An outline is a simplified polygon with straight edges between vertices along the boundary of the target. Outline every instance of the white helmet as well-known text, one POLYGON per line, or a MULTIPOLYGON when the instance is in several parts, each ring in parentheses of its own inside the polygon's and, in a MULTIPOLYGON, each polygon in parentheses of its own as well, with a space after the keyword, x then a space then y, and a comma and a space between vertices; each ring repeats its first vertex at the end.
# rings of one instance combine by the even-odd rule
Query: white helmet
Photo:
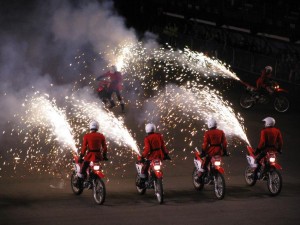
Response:
POLYGON ((153 123, 149 123, 145 125, 145 129, 146 133, 156 132, 154 131, 156 131, 156 127, 153 123))
POLYGON ((273 69, 272 68, 271 66, 266 66, 265 69, 266 73, 271 73, 273 69))
POLYGON ((98 130, 99 128, 99 123, 96 121, 91 121, 89 125, 90 130, 98 130))
POLYGON ((110 68, 110 73, 115 73, 117 70, 116 66, 114 65, 113 64, 110 68))
POLYGON ((209 120, 208 118, 207 125, 209 129, 216 127, 217 127, 217 123, 215 119, 214 118, 210 118, 209 120))
POLYGON ((271 117, 266 117, 266 118, 261 121, 264 121, 265 123, 265 127, 273 127, 275 124, 275 119, 271 117))

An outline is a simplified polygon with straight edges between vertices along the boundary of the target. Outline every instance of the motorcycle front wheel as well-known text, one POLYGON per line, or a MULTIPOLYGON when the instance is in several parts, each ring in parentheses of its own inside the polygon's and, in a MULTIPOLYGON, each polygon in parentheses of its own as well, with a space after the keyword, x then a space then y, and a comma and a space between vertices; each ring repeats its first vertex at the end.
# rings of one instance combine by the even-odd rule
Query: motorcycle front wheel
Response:
POLYGON ((245 109, 249 109, 250 108, 255 104, 255 100, 253 98, 251 94, 247 93, 243 94, 242 95, 240 98, 240 106, 245 109))
POLYGON ((281 191, 282 185, 282 177, 279 171, 275 169, 268 173, 268 177, 267 184, 269 190, 272 196, 278 195, 281 191))
POLYGON ((73 192, 75 195, 79 195, 83 192, 83 188, 82 184, 79 183, 78 176, 77 176, 75 171, 74 170, 71 176, 71 188, 73 192))
POLYGON ((285 96, 281 95, 277 95, 279 96, 276 96, 274 100, 274 104, 273 104, 276 111, 280 112, 281 113, 288 111, 289 107, 290 107, 290 103, 289 99, 285 96))
POLYGON ((198 172, 196 168, 196 166, 193 171, 192 178, 194 188, 199 191, 203 189, 204 185, 204 183, 200 181, 198 174, 198 172))
POLYGON ((254 178, 254 170, 251 166, 247 166, 247 167, 244 174, 245 180, 247 185, 252 186, 254 186, 257 180, 255 179, 254 178))
POLYGON ((216 198, 220 200, 224 198, 225 194, 225 187, 226 189, 225 180, 223 174, 219 173, 218 171, 214 177, 214 189, 216 198))
POLYGON ((106 188, 104 183, 103 180, 98 177, 93 181, 93 195, 95 202, 99 205, 103 204, 105 200, 106 194, 106 188))
POLYGON ((155 181, 154 185, 155 189, 155 194, 159 203, 162 204, 164 200, 163 185, 162 178, 157 178, 155 181))

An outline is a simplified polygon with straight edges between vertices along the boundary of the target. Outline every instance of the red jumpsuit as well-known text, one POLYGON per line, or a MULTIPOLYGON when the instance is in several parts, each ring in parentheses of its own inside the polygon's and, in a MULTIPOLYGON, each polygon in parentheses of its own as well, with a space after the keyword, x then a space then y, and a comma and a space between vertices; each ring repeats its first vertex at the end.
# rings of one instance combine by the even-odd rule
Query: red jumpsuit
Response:
POLYGON ((218 129, 212 129, 207 131, 206 131, 204 135, 204 141, 203 139, 202 149, 205 153, 211 157, 211 156, 218 155, 222 155, 226 150, 227 152, 227 141, 225 135, 223 131, 218 129))
POLYGON ((109 71, 107 72, 103 75, 100 77, 109 77, 111 82, 110 81, 109 90, 114 91, 119 90, 117 91, 121 91, 122 89, 122 77, 121 73, 117 71, 113 73, 112 73, 109 71))
POLYGON ((273 74, 269 73, 267 74, 265 69, 261 72, 261 76, 256 80, 256 87, 259 92, 262 89, 267 89, 267 88, 269 85, 269 80, 272 75, 273 74))
POLYGON ((81 155, 83 155, 84 156, 87 151, 88 151, 87 155, 84 158, 85 161, 92 161, 99 160, 103 160, 103 154, 106 154, 107 152, 107 147, 105 138, 103 134, 96 132, 91 131, 93 132, 86 134, 85 134, 83 138, 83 142, 81 151, 81 155))
POLYGON ((223 155, 226 151, 227 153, 227 141, 225 135, 223 131, 215 128, 214 128, 205 132, 202 146, 202 150, 207 154, 207 157, 206 157, 203 165, 202 166, 203 169, 206 170, 208 165, 210 161, 212 156, 219 155, 223 155))
POLYGON ((263 129, 262 128, 260 135, 260 140, 258 145, 258 149, 261 150, 265 151, 264 152, 272 151, 276 151, 279 150, 280 152, 283 144, 283 141, 281 133, 279 129, 274 127, 267 127, 263 129))
POLYGON ((143 159, 144 158, 147 158, 148 160, 159 159, 163 160, 165 154, 168 154, 168 150, 166 148, 162 135, 159 133, 149 133, 144 139, 144 150, 142 154, 143 159))

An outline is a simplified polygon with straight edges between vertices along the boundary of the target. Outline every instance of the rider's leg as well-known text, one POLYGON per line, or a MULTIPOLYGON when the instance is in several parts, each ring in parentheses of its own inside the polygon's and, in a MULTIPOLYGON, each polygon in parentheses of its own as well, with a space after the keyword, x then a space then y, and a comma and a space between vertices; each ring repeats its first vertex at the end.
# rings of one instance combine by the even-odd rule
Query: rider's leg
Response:
POLYGON ((117 98, 120 103, 122 112, 126 111, 125 110, 125 104, 122 97, 121 98, 121 94, 119 90, 116 90, 116 94, 117 98))

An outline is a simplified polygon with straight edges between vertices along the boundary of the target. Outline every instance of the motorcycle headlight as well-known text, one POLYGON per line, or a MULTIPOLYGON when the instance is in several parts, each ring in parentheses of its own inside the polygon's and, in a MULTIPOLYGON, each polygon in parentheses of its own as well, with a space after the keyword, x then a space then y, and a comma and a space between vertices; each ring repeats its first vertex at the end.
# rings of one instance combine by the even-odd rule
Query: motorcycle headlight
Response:
POLYGON ((276 161, 276 158, 274 157, 270 157, 269 160, 272 164, 273 163, 276 161))
POLYGON ((159 165, 154 165, 154 170, 160 170, 161 168, 161 166, 159 165))
POLYGON ((95 170, 100 170, 100 166, 98 165, 94 165, 93 168, 95 170))
POLYGON ((221 165, 221 161, 215 161, 214 164, 216 166, 220 166, 221 165))

